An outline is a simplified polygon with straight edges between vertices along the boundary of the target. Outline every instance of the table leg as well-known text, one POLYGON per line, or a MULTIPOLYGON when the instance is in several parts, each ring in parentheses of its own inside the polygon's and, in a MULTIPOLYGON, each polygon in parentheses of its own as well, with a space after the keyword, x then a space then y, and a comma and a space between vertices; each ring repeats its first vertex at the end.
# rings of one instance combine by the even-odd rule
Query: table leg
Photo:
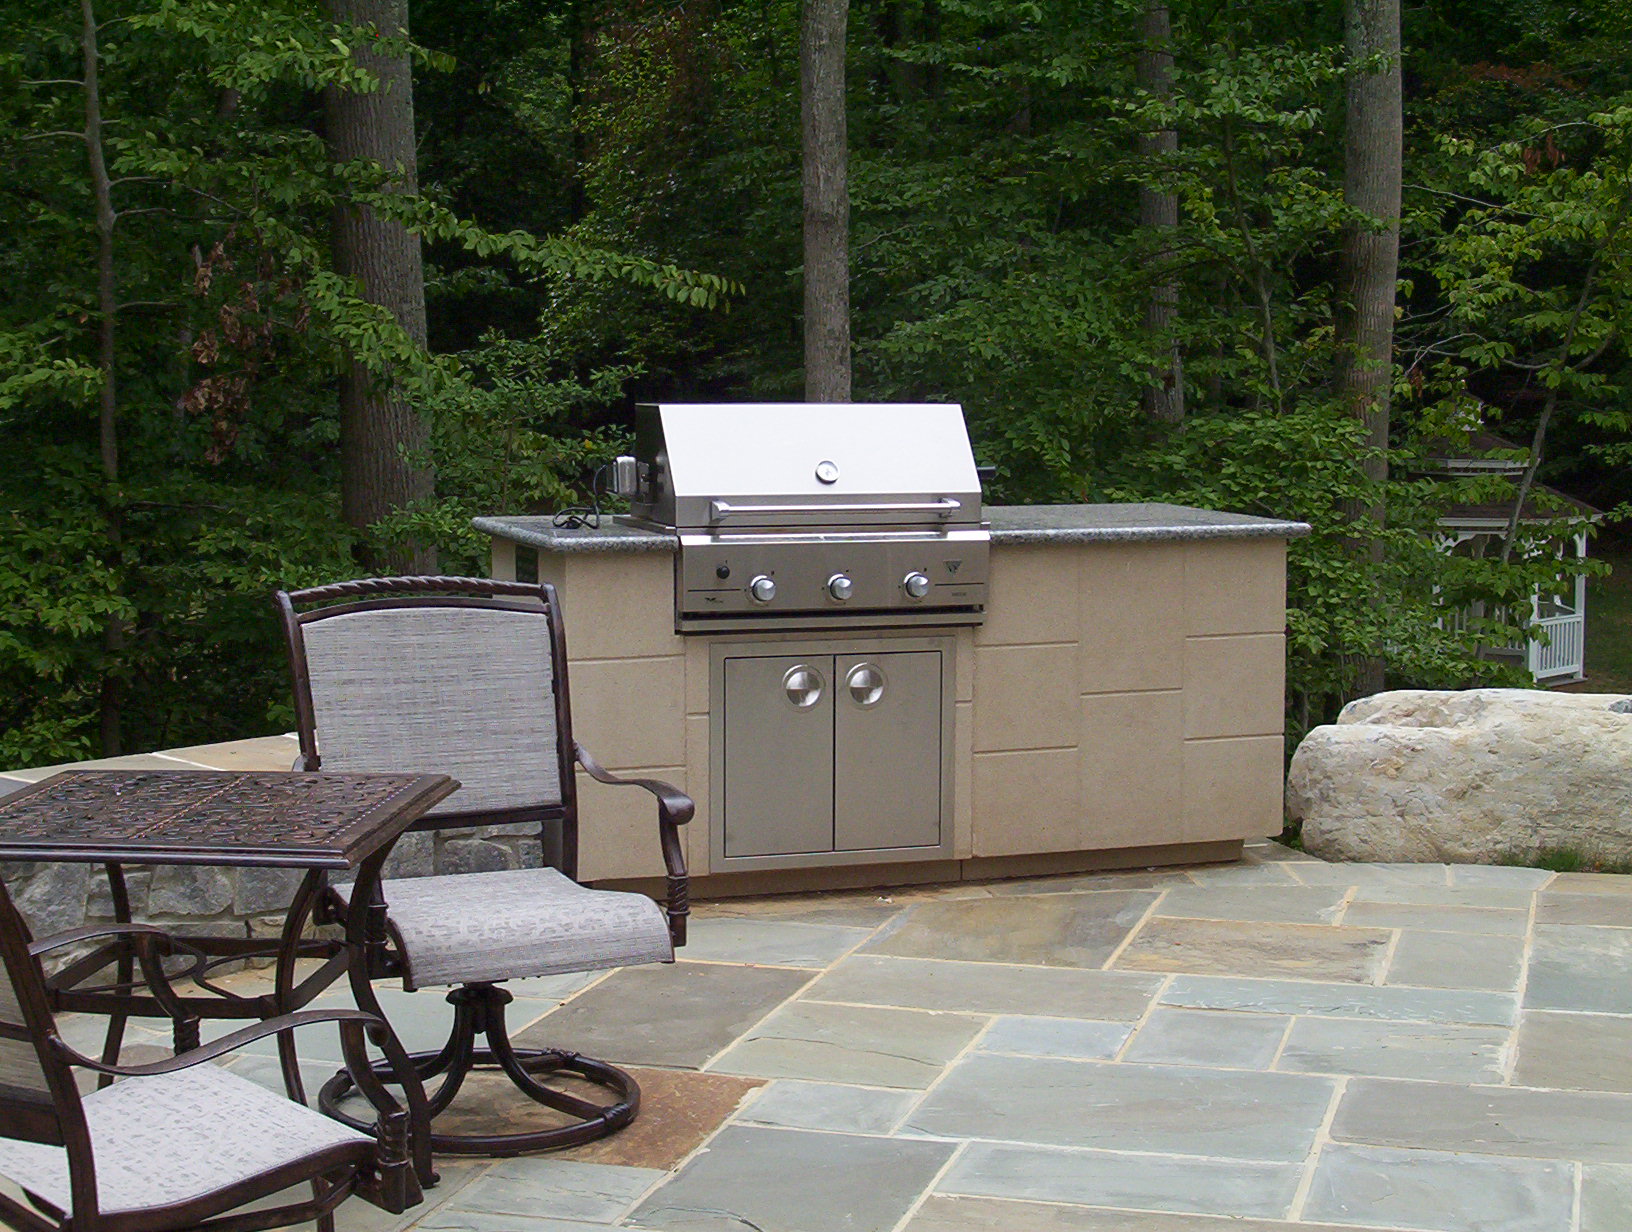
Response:
MULTIPOLYGON (((128 887, 119 863, 107 863, 104 867, 107 875, 115 920, 122 924, 132 922, 128 887)), ((109 1014, 101 1061, 107 1065, 116 1065, 121 1051, 128 1015, 115 1009, 109 1014)), ((119 985, 128 986, 134 981, 134 959, 129 947, 122 945, 115 965, 115 980, 119 985)), ((111 1086, 113 1075, 100 1075, 98 1082, 99 1087, 111 1086)))
MULTIPOLYGON (((399 1076, 408 1111, 410 1143, 415 1169, 423 1186, 429 1187, 437 1182, 431 1151, 431 1111, 421 1076, 391 1026, 372 987, 371 975, 382 967, 389 944, 386 907, 379 888, 381 870, 390 848, 384 849, 368 857, 360 866, 350 897, 346 926, 349 954, 348 973, 356 1006, 379 1017, 386 1025, 374 1041, 399 1076)), ((368 1059, 360 1056, 356 1061, 346 1058, 355 1083, 368 1080, 357 1076, 368 1059)))
MULTIPOLYGON (((279 1015, 299 1009, 295 1002, 299 945, 318 896, 325 884, 323 871, 314 869, 306 873, 287 912, 280 940, 274 971, 273 1012, 279 1015)), ((276 1037, 280 1064, 289 1098, 297 1102, 306 1103, 303 1082, 300 1074, 293 1032, 283 1032, 276 1037)))

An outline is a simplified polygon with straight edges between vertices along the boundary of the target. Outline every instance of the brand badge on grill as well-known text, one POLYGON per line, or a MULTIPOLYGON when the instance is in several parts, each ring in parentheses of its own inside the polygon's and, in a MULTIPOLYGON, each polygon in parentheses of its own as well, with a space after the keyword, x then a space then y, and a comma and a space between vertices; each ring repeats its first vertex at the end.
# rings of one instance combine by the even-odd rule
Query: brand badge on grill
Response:
POLYGON ((960 568, 962 563, 961 558, 957 560, 948 560, 944 562, 948 572, 955 574, 960 568))

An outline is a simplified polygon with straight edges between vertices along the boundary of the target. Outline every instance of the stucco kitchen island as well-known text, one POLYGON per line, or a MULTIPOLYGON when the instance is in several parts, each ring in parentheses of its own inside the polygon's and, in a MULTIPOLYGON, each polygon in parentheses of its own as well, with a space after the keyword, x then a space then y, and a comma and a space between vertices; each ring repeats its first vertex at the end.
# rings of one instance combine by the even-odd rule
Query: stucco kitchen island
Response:
MULTIPOLYGON (((575 736, 610 768, 666 778, 691 793, 699 808, 688 830, 688 859, 702 895, 1012 876, 1235 858, 1244 839, 1278 833, 1281 827, 1286 540, 1309 532, 1305 524, 1159 504, 987 507, 991 531, 990 584, 984 623, 971 627, 679 634, 675 630, 674 536, 605 520, 599 529, 558 529, 548 517, 482 517, 473 524, 492 539, 492 576, 550 581, 558 587, 566 619, 575 736), (806 760, 761 730, 761 755, 724 764, 724 739, 751 740, 764 723, 738 723, 739 736, 722 737, 728 664, 761 659, 773 667, 812 655, 830 666, 862 661, 929 667, 944 702, 937 725, 918 736, 939 748, 898 768, 868 763, 868 739, 851 740, 854 772, 841 763, 826 789, 834 816, 829 840, 808 845, 740 840, 726 827, 725 787, 763 802, 767 779, 786 766, 795 785, 807 782, 806 760), (870 776, 880 784, 879 816, 893 815, 903 796, 929 804, 933 821, 881 823, 886 833, 869 841, 867 811, 851 787, 870 776)), ((650 810, 581 776, 581 876, 600 881, 643 881, 661 870, 650 810)), ((808 811, 803 788, 790 795, 789 813, 808 811)))

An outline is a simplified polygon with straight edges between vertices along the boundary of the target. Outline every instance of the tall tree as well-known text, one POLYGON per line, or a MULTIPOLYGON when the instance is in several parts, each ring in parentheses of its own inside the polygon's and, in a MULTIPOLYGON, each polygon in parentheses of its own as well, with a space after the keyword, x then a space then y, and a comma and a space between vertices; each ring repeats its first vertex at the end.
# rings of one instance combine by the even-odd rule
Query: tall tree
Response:
MULTIPOLYGON (((378 374, 353 358, 340 377, 342 512, 347 524, 362 534, 364 566, 435 573, 435 550, 418 544, 384 553, 367 545, 366 530, 389 514, 432 497, 435 481, 427 460, 428 425, 386 374, 378 374)), ((342 164, 368 159, 386 170, 391 188, 409 195, 418 191, 407 0, 326 0, 327 11, 334 22, 354 29, 356 62, 376 77, 378 88, 365 91, 329 87, 324 93, 327 142, 333 159, 342 164)), ((365 205, 341 203, 331 221, 335 272, 356 280, 366 300, 389 311, 412 342, 423 348, 427 338, 423 264, 419 237, 400 223, 365 205)))
POLYGON ((848 242, 849 233, 848 146, 845 87, 845 71, 848 0, 804 0, 801 25, 800 64, 803 167, 804 311, 805 397, 811 402, 845 402, 851 397, 851 359, 848 242))
MULTIPOLYGON (((1139 188, 1139 216, 1141 226, 1158 236, 1150 262, 1157 276, 1150 289, 1145 312, 1145 326, 1150 335, 1170 348, 1167 361, 1154 367, 1142 398, 1145 412, 1158 420, 1177 423, 1184 418, 1183 362, 1177 343, 1171 335, 1178 299, 1178 282, 1167 267, 1171 260, 1171 235, 1178 227, 1178 199, 1176 193, 1144 183, 1139 188)), ((1143 11, 1136 74, 1140 88, 1157 100, 1165 101, 1172 95, 1172 37, 1169 7, 1165 0, 1147 0, 1143 11)), ((1178 130, 1168 125, 1140 135, 1137 148, 1142 157, 1159 161, 1177 154, 1178 130)))
MULTIPOLYGON (((1387 477, 1403 155, 1400 0, 1345 0, 1345 48, 1348 60, 1345 125, 1344 200, 1355 215, 1345 226, 1338 293, 1336 391, 1347 410, 1366 427, 1365 473, 1375 486, 1369 507, 1350 510, 1352 516, 1372 522, 1371 533, 1356 537, 1373 563, 1381 563, 1383 544, 1380 533, 1386 516, 1381 487, 1387 477)), ((1382 659, 1373 654, 1363 661, 1359 690, 1368 694, 1384 687, 1382 659)))

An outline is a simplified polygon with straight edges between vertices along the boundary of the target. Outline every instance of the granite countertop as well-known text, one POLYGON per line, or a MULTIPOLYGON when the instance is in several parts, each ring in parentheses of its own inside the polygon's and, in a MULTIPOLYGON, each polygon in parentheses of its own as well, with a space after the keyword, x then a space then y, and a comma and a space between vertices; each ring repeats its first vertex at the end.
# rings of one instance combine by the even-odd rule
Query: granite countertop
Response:
MULTIPOLYGON (((983 512, 990 524, 993 545, 1268 538, 1293 538, 1308 534, 1311 528, 1305 523, 1155 503, 1126 504, 1013 506, 987 506, 983 512)), ((627 525, 603 515, 600 527, 558 528, 550 516, 478 517, 471 524, 480 532, 551 552, 673 552, 678 538, 672 533, 627 525)))

